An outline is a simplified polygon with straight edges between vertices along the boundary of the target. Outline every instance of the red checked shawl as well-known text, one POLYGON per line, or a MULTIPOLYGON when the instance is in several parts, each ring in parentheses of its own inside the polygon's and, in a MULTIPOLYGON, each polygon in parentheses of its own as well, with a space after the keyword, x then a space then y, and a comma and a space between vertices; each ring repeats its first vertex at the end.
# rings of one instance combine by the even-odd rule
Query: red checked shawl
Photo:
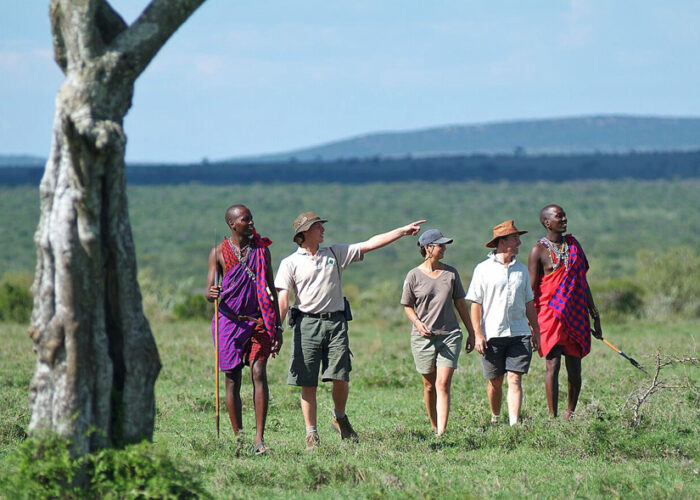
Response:
MULTIPOLYGON (((590 351, 590 327, 586 295, 588 285, 586 279, 588 264, 581 246, 573 236, 566 235, 565 239, 569 247, 569 257, 568 268, 562 263, 549 275, 541 276, 539 282, 535 284, 535 306, 541 333, 539 351, 541 357, 547 356, 553 347, 557 345, 562 346, 564 354, 582 358, 590 351)), ((553 260, 555 255, 550 250, 553 260)))

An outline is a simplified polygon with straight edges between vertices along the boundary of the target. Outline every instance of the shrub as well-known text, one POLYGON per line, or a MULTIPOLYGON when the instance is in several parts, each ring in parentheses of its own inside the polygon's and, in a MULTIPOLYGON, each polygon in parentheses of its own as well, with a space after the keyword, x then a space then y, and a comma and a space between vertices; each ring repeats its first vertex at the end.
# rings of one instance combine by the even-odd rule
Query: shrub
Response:
POLYGON ((33 298, 29 286, 20 277, 6 275, 0 285, 0 321, 10 321, 20 323, 26 323, 29 321, 33 304, 33 298))
POLYGON ((0 480, 0 488, 8 498, 192 498, 207 496, 200 482, 194 479, 189 471, 177 467, 165 453, 157 450, 148 442, 128 446, 123 449, 106 449, 76 458, 71 457, 69 442, 53 437, 45 437, 41 439, 28 439, 18 447, 16 451, 6 459, 6 472, 0 480))
POLYGON ((652 317, 677 316, 696 317, 700 316, 700 257, 694 249, 685 247, 670 249, 667 253, 659 254, 646 250, 638 252, 637 259, 637 274, 639 282, 647 292, 647 314, 652 317))
POLYGON ((640 286, 631 280, 627 279, 615 279, 597 283, 591 285, 596 300, 596 304, 605 318, 614 319, 619 319, 627 317, 638 317, 642 314, 644 305, 644 291, 640 286))
POLYGON ((193 294, 189 294, 174 305, 173 312, 178 319, 211 319, 212 315, 213 307, 200 292, 193 294))

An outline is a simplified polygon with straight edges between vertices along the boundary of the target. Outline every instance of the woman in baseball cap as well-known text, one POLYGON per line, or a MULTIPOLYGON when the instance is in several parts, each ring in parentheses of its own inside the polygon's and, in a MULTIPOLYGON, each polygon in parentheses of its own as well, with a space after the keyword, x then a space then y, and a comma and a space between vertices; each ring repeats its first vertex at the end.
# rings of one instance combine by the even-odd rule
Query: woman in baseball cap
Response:
POLYGON ((462 282, 456 269, 441 262, 445 254, 446 245, 453 243, 453 238, 447 238, 438 229, 428 229, 419 238, 418 243, 424 262, 409 272, 404 282, 401 303, 408 318, 412 322, 411 337, 411 349, 417 371, 421 374, 424 387, 424 399, 431 426, 438 436, 442 435, 446 428, 449 413, 451 380, 458 361, 461 350, 463 335, 452 306, 454 304, 468 332, 466 351, 471 352, 474 345, 474 332, 471 323, 462 282))

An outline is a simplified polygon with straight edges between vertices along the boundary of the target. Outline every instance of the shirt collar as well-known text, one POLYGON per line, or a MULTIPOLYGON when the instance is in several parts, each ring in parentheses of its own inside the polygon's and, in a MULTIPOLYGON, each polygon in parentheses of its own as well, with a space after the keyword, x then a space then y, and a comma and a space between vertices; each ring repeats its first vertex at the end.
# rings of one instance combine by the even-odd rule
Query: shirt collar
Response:
MULTIPOLYGON (((505 266, 506 264, 499 260, 496 255, 496 250, 492 251, 488 254, 488 258, 492 261, 498 264, 503 265, 505 266)), ((517 260, 517 255, 512 258, 510 262, 506 267, 509 267, 513 265, 517 260)))
MULTIPOLYGON (((304 255, 312 256, 312 255, 309 251, 304 248, 300 246, 299 246, 296 251, 297 254, 304 255)), ((320 255, 326 247, 319 247, 318 251, 317 251, 316 255, 320 255)))

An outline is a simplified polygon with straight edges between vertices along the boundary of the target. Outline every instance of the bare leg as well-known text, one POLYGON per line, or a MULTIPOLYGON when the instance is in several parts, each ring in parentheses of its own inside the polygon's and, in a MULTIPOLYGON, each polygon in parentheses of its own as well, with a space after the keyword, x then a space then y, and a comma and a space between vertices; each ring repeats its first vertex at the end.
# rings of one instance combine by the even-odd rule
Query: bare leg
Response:
POLYGON ((454 371, 454 369, 450 367, 437 367, 437 374, 436 385, 437 395, 436 406, 438 421, 438 435, 442 435, 445 431, 449 415, 450 405, 450 397, 451 381, 454 371))
POLYGON ((546 360, 546 366, 545 387, 550 417, 556 418, 558 414, 559 385, 558 380, 561 361, 560 355, 555 355, 550 358, 549 355, 546 360))
POLYGON ((240 394, 241 383, 242 365, 234 370, 225 372, 226 404, 231 424, 235 435, 238 436, 239 432, 242 428, 242 418, 241 407, 242 409, 240 394))
POLYGON ((317 420, 317 406, 316 399, 317 387, 313 386, 306 386, 301 388, 301 407, 306 426, 316 426, 317 420))
POLYGON ((263 439, 269 400, 269 391, 266 373, 266 361, 253 361, 251 367, 251 374, 253 385, 253 399, 255 411, 256 425, 256 430, 255 445, 261 443, 263 439))
POLYGON ((564 416, 564 420, 568 421, 576 408, 582 384, 581 371, 581 358, 566 355, 565 357, 568 379, 568 391, 567 402, 568 404, 567 411, 564 416))
POLYGON ((517 372, 508 372, 507 376, 508 384, 508 392, 507 396, 509 416, 510 426, 514 425, 519 422, 521 404, 522 402, 522 388, 521 386, 522 374, 517 372))
POLYGON ((437 422, 436 397, 435 380, 436 382, 436 371, 426 374, 421 374, 424 387, 424 400, 430 423, 432 429, 436 431, 438 427, 437 422))
POLYGON ((487 386, 487 395, 491 412, 494 417, 500 415, 502 402, 502 385, 504 376, 503 375, 489 380, 487 386))
POLYGON ((334 404, 334 408, 336 412, 341 414, 345 413, 346 405, 349 393, 349 384, 347 381, 337 380, 333 380, 332 393, 332 397, 334 404))

